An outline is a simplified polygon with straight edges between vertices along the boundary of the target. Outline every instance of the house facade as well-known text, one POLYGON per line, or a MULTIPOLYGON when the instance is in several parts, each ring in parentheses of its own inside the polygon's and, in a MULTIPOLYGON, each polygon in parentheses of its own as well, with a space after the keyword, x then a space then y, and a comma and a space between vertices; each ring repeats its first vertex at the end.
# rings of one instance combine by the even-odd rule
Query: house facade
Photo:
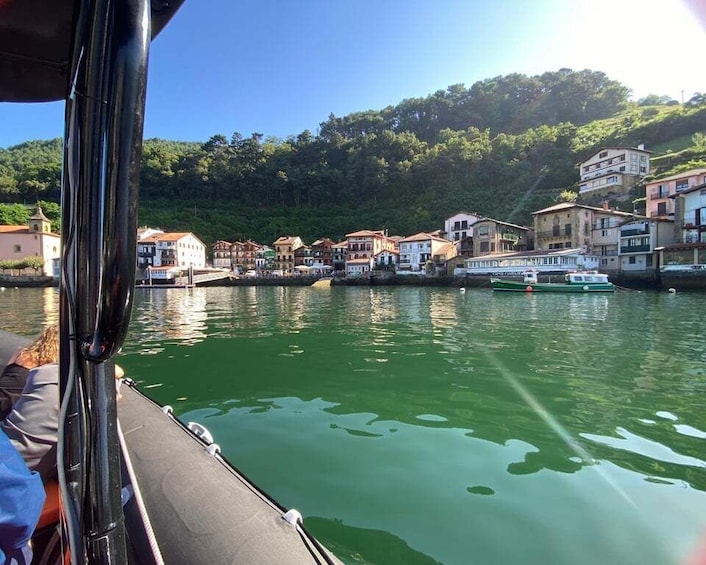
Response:
POLYGON ((332 264, 334 271, 340 272, 345 271, 345 267, 346 263, 348 242, 344 240, 344 241, 336 243, 332 245, 332 264))
POLYGON ((421 232, 409 237, 399 240, 399 262, 397 266, 397 274, 404 274, 425 272, 426 268, 428 262, 433 262, 433 256, 438 253, 441 248, 446 246, 451 242, 441 237, 424 232, 421 232))
POLYGON ((530 236, 531 230, 525 227, 495 220, 490 218, 483 218, 473 224, 473 251, 472 256, 476 257, 496 253, 501 253, 523 251, 529 249, 530 236))
POLYGON ((233 264, 231 252, 232 243, 223 240, 219 240, 212 245, 213 263, 213 267, 223 269, 232 270, 233 264))
POLYGON ((396 249, 394 240, 390 238, 381 230, 360 230, 346 234, 346 276, 360 276, 371 269, 374 257, 383 251, 387 250, 391 251, 396 249), (367 269, 364 267, 367 263, 367 269))
POLYGON ((675 200, 671 197, 690 188, 701 184, 706 183, 706 168, 697 168, 647 183, 645 188, 646 206, 646 215, 651 218, 674 219, 675 209, 675 200))
POLYGON ((273 244, 275 251, 275 267, 284 273, 292 275, 295 264, 294 251, 303 246, 303 242, 299 236, 280 236, 273 244))
POLYGON ((620 226, 619 267, 621 271, 626 273, 633 272, 656 271, 658 267, 657 250, 661 247, 672 244, 674 240, 674 235, 673 221, 647 218, 635 218, 624 222, 620 226))
POLYGON ((660 262, 663 281, 671 275, 688 275, 693 278, 700 280, 702 285, 706 278, 706 182, 683 190, 675 195, 675 219, 674 226, 675 242, 660 249, 660 262))
POLYGON ((61 237, 57 234, 51 232, 51 222, 42 212, 41 207, 37 206, 35 213, 29 218, 27 226, 0 225, 0 260, 20 260, 32 257, 39 257, 42 261, 41 274, 44 276, 59 277, 59 262, 61 254, 61 237))
POLYGON ((598 195, 625 191, 635 186, 640 179, 649 174, 650 168, 649 156, 651 152, 645 150, 642 145, 636 148, 616 147, 605 147, 580 164, 580 174, 579 195, 598 195))
POLYGON ((196 268, 204 268, 206 264, 206 246, 193 234, 189 232, 179 232, 175 233, 163 233, 155 234, 138 241, 138 256, 142 259, 141 267, 173 267, 183 269, 191 267, 196 268))
POLYGON ((333 267, 333 250, 332 250, 334 243, 330 238, 321 238, 313 242, 311 246, 314 262, 315 263, 333 267))
POLYGON ((461 212, 457 213, 449 218, 445 220, 442 236, 449 241, 458 242, 467 238, 473 237, 473 224, 482 218, 476 213, 461 212))

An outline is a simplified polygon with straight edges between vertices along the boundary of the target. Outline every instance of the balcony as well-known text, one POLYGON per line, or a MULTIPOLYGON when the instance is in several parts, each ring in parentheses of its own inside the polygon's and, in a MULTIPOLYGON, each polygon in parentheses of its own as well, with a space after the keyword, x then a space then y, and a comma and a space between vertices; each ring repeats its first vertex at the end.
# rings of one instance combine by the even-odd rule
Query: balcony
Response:
POLYGON ((620 246, 620 254, 643 253, 647 253, 652 251, 651 245, 641 245, 639 246, 620 246))
POLYGON ((667 192, 663 191, 652 191, 650 194, 650 199, 654 200, 657 199, 664 199, 668 198, 669 194, 667 192))
POLYGON ((639 235, 645 235, 650 233, 649 225, 647 228, 637 228, 621 229, 620 237, 625 237, 639 235))
POLYGON ((511 243, 515 245, 519 242, 519 236, 516 234, 510 232, 506 232, 506 233, 501 234, 500 238, 502 241, 506 241, 511 243))

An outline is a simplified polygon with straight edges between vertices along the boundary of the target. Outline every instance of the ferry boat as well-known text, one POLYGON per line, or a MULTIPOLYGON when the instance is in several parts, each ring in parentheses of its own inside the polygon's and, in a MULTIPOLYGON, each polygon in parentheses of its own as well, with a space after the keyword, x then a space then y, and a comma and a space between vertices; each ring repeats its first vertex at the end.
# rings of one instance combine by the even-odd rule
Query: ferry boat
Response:
POLYGON ((564 282, 558 283, 547 282, 542 284, 538 280, 537 271, 525 271, 522 282, 514 280, 498 278, 491 278, 491 288, 495 291, 575 293, 613 292, 616 286, 608 280, 608 275, 594 271, 569 272, 565 274, 564 282))

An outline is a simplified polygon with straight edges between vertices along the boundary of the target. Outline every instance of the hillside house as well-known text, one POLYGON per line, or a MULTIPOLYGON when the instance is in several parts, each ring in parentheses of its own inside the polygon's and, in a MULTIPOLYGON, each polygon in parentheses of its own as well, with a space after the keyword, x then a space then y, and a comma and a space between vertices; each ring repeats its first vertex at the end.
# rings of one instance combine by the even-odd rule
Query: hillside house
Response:
POLYGON ((616 147, 604 147, 580 164, 580 177, 579 194, 583 196, 600 196, 612 193, 623 193, 634 187, 640 179, 649 174, 650 168, 649 156, 651 152, 645 150, 642 145, 636 148, 616 147))
POLYGON ((651 218, 674 219, 675 209, 675 200, 671 197, 692 187, 702 184, 706 182, 706 168, 697 168, 647 183, 645 188, 646 206, 646 215, 651 218))

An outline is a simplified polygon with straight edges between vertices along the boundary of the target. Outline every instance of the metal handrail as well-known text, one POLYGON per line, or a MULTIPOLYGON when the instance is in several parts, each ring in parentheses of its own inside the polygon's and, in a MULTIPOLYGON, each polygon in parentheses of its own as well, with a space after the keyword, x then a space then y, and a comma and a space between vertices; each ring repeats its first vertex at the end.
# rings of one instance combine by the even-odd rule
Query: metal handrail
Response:
POLYGON ((135 277, 138 181, 141 148, 151 19, 149 0, 84 0, 78 7, 72 52, 70 93, 67 100, 62 198, 62 273, 60 293, 61 342, 60 347, 60 382, 63 422, 59 471, 73 563, 125 563, 127 559, 120 493, 119 447, 117 437, 113 355, 119 351, 128 329, 135 277))

